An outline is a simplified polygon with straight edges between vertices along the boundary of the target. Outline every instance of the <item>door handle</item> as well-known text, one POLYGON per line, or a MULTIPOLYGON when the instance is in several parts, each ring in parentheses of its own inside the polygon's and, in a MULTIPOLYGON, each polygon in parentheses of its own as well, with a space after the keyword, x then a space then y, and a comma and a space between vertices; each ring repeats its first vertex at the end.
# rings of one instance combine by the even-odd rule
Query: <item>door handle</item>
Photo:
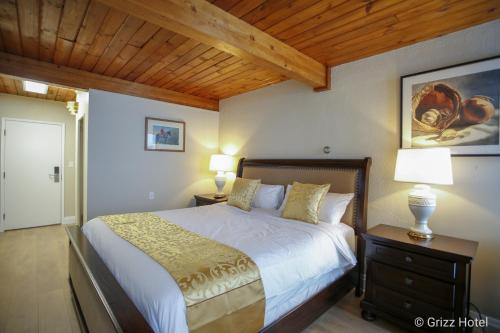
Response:
POLYGON ((49 174, 50 178, 52 178, 56 184, 60 182, 60 170, 59 166, 55 166, 54 168, 54 172, 53 174, 49 174))

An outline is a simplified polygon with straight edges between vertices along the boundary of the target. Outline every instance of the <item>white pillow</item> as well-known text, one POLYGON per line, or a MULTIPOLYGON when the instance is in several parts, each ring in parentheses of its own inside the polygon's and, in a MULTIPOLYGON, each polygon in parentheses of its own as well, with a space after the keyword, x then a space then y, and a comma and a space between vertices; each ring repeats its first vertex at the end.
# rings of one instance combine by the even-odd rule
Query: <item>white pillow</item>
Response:
MULTIPOLYGON (((323 201, 319 214, 319 221, 333 224, 337 224, 341 222, 341 219, 345 213, 347 207, 353 198, 355 193, 348 193, 344 194, 338 193, 327 193, 323 201)), ((286 204, 292 185, 287 185, 285 197, 279 209, 280 213, 282 212, 286 204)))
POLYGON ((280 216, 285 207, 286 203, 288 199, 289 194, 292 187, 291 183, 290 185, 289 183, 286 188, 286 192, 284 198, 284 199, 281 204, 279 208, 280 216))
POLYGON ((255 197, 252 203, 252 207, 258 208, 271 209, 276 210, 281 204, 283 200, 284 196, 284 186, 280 185, 273 185, 261 184, 257 190, 255 197))
POLYGON ((327 193, 323 201, 322 207, 320 209, 319 216, 319 220, 325 222, 332 224, 339 224, 349 204, 354 197, 354 193, 347 193, 343 194, 339 193, 327 193))

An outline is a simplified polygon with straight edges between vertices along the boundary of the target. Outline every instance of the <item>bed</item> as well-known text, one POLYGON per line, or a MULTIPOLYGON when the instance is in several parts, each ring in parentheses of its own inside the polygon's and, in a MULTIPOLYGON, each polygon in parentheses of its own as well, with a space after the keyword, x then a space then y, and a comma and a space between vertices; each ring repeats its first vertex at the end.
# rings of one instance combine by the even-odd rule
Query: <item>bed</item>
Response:
MULTIPOLYGON (((356 287, 356 295, 361 295, 363 263, 363 248, 360 234, 366 230, 366 208, 368 177, 371 160, 367 158, 358 160, 240 160, 237 175, 241 177, 259 179, 266 184, 289 184, 293 181, 316 183, 332 183, 332 191, 343 193, 356 193, 339 226, 322 223, 316 225, 282 219, 276 211, 260 209, 245 212, 225 204, 156 212, 155 214, 186 229, 243 251, 255 261, 261 272, 266 298, 265 325, 260 332, 297 332, 303 329, 349 291, 356 287)), ((82 326, 90 332, 188 332, 184 301, 174 281, 165 270, 145 254, 112 232, 98 217, 82 227, 67 227, 70 243, 69 280, 75 306, 80 315, 82 326)))

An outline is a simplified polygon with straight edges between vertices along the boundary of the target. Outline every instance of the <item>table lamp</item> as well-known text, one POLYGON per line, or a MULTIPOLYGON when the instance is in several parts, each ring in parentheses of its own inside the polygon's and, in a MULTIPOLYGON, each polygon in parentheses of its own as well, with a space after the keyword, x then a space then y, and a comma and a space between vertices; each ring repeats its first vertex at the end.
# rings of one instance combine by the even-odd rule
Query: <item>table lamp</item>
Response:
POLYGON ((232 156, 221 154, 215 154, 211 156, 209 169, 212 171, 216 171, 217 175, 215 177, 215 182, 217 189, 217 193, 213 196, 216 198, 222 198, 226 196, 222 191, 225 185, 226 179, 225 172, 232 171, 233 167, 233 160, 232 156))
POLYGON ((431 190, 429 184, 451 185, 453 182, 450 151, 448 148, 430 148, 426 149, 402 149, 398 150, 394 180, 399 181, 417 183, 408 195, 408 201, 409 207, 415 218, 415 223, 407 234, 412 238, 419 239, 433 239, 432 231, 428 226, 428 220, 433 213, 436 207, 436 196, 431 190))

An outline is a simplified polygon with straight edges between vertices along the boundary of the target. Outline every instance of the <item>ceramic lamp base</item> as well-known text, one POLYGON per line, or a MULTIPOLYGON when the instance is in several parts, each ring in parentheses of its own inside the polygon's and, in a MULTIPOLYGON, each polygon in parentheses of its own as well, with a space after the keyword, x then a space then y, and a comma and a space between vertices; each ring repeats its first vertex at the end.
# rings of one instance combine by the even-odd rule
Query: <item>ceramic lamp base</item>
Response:
POLYGON ((415 185, 408 195, 408 201, 409 207, 415 218, 415 223, 407 234, 412 238, 419 239, 432 239, 433 235, 432 231, 428 226, 428 220, 433 213, 436 207, 436 195, 430 190, 430 186, 418 184, 420 185, 415 185))
POLYGON ((223 191, 224 185, 225 187, 226 177, 224 173, 225 172, 218 172, 216 176, 215 177, 215 182, 217 189, 217 193, 213 196, 216 198, 222 198, 226 196, 223 191))
POLYGON ((411 239, 418 240, 429 240, 434 238, 433 234, 423 234, 410 230, 409 232, 408 230, 408 235, 411 239))

